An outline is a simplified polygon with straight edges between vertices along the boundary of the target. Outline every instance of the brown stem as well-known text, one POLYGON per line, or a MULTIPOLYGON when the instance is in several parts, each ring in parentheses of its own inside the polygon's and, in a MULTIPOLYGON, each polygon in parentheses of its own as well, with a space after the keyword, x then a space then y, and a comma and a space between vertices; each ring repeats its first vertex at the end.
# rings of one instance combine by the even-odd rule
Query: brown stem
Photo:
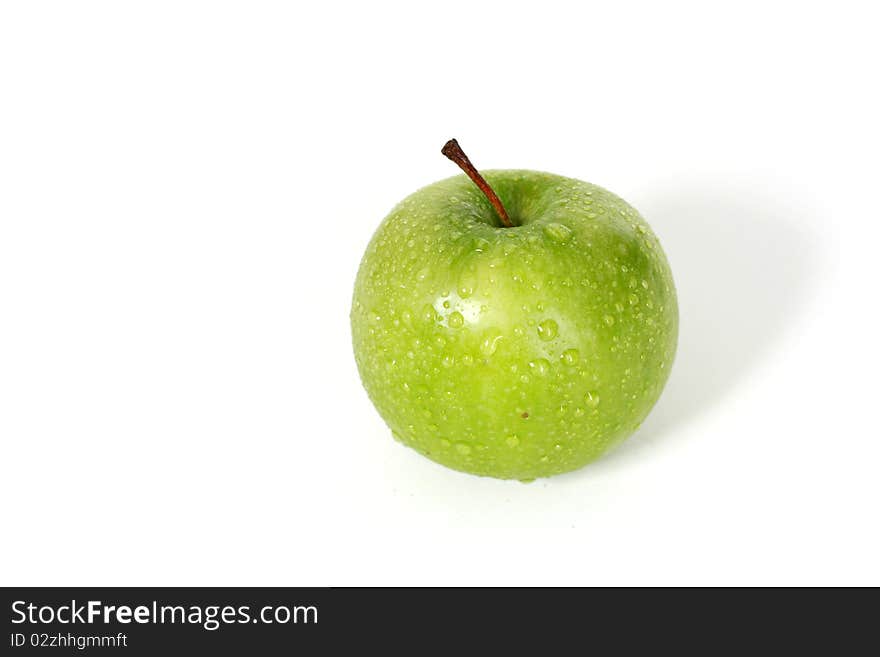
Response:
POLYGON ((505 209, 498 196, 474 166, 461 148, 456 139, 453 138, 446 143, 440 152, 458 165, 469 177, 485 195, 495 209, 501 221, 505 227, 514 227, 505 209))

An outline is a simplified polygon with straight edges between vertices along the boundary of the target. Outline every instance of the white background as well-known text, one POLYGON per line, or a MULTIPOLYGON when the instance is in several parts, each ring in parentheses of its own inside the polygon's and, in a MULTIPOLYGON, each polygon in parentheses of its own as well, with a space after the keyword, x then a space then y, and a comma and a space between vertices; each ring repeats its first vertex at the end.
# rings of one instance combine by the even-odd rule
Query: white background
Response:
POLYGON ((472 584, 880 584, 877 267, 880 251, 877 21, 866 2, 444 2, 429 3, 110 2, 4 3, 0 13, 0 579, 3 584, 183 585, 472 584), (617 452, 583 471, 527 485, 472 477, 442 468, 395 443, 360 386, 351 351, 348 315, 353 280, 363 249, 386 212, 407 193, 457 171, 438 151, 454 135, 480 167, 544 169, 601 184, 634 203, 655 229, 669 256, 681 298, 680 352, 665 394, 641 430, 617 452))

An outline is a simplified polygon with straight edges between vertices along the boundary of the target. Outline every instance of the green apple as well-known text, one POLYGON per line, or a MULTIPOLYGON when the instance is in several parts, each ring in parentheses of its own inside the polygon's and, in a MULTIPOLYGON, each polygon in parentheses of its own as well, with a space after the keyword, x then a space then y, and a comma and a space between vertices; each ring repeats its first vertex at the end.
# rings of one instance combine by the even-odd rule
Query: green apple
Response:
POLYGON ((355 283, 351 319, 355 358, 366 392, 397 439, 429 458, 453 469, 490 477, 530 480, 577 469, 599 457, 638 428, 662 392, 675 354, 678 329, 677 300, 670 269, 656 236, 634 208, 605 189, 579 180, 528 170, 492 170, 480 176, 452 139, 443 151, 467 172, 420 189, 397 205, 379 226, 364 254, 355 283))

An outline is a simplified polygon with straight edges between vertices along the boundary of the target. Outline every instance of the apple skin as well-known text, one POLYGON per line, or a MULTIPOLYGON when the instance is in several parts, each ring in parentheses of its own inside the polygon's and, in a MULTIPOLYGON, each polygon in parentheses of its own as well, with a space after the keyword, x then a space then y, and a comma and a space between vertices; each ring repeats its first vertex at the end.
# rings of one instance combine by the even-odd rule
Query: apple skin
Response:
POLYGON ((464 174, 424 187, 398 204, 380 225, 369 244, 357 274, 350 317, 355 358, 366 392, 398 440, 438 463, 472 474, 526 481, 577 469, 592 461, 636 430, 655 404, 668 377, 675 352, 678 329, 677 299, 670 269, 657 238, 635 209, 608 191, 587 182, 524 169, 482 172, 505 206, 515 226, 504 228, 488 200, 464 174))

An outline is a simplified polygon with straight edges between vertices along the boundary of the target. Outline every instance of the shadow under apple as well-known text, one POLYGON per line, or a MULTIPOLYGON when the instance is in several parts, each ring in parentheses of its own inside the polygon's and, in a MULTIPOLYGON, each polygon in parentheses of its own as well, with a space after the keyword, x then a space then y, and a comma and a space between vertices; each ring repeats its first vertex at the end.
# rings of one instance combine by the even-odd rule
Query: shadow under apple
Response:
POLYGON ((669 259, 678 292, 680 319, 678 350, 670 379, 657 405, 633 437, 585 471, 606 466, 616 467, 624 461, 671 438, 685 425, 710 409, 732 392, 798 322, 817 282, 822 261, 818 240, 810 232, 809 211, 796 207, 792 199, 763 197, 753 189, 718 189, 709 184, 696 191, 672 189, 667 193, 645 197, 635 205, 653 227, 669 259))

